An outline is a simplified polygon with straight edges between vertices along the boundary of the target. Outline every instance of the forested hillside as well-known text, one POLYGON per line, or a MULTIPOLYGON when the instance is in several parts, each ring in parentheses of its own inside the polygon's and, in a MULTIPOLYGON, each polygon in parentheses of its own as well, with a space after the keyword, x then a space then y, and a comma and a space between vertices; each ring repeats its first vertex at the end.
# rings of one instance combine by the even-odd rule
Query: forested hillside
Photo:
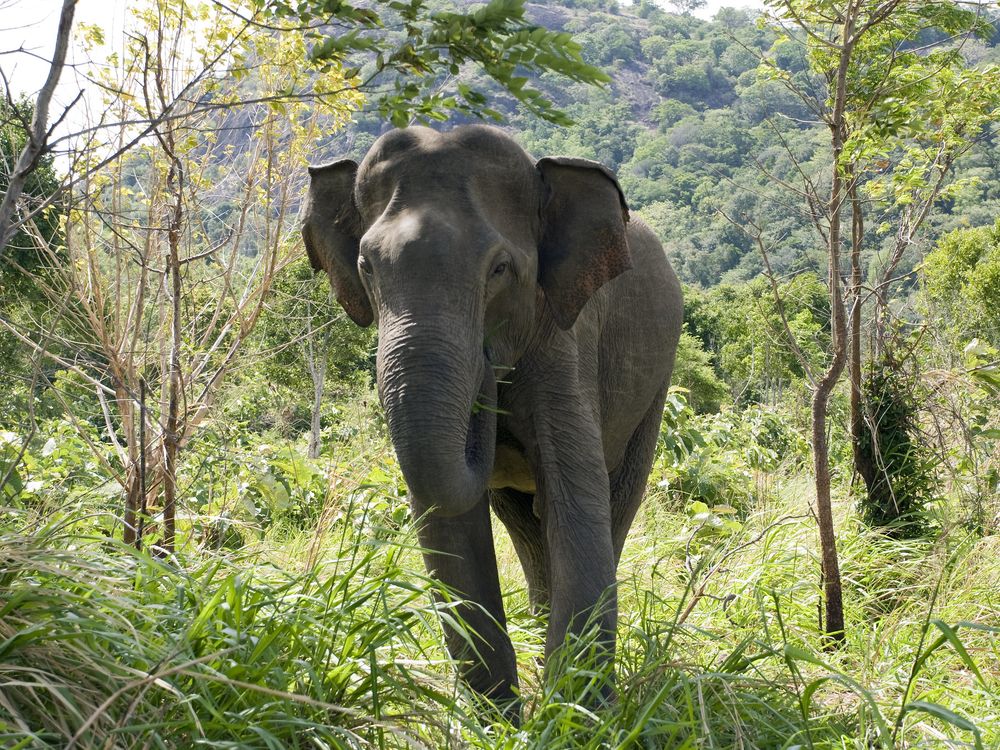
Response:
POLYGON ((1000 6, 949 0, 771 0, 759 11, 721 9, 710 22, 689 14, 699 1, 513 0, 236 1, 136 0, 123 22, 83 23, 63 0, 48 79, 17 88, 16 50, 0 57, 0 686, 0 746, 19 748, 465 748, 527 750, 666 748, 1000 748, 1000 6), (495 133, 462 141, 496 170, 498 182, 451 180, 442 150, 410 172, 385 158, 366 183, 341 158, 361 159, 388 132, 399 154, 422 143, 396 129, 417 121, 441 129, 490 121, 533 155, 596 159, 616 173, 629 213, 602 169, 559 160, 535 164, 495 133), (683 304, 652 240, 625 241, 627 215, 651 227, 681 279, 683 304), (390 211, 363 205, 394 178, 390 211), (615 277, 644 252, 645 273, 615 277), (680 329, 669 388, 665 373, 680 329))
MULTIPOLYGON (((569 154, 598 160, 617 172, 630 205, 660 235, 683 281, 703 287, 753 279, 763 268, 753 239, 724 216, 753 215, 777 238, 772 260, 779 274, 805 269, 822 271, 825 263, 806 209, 789 185, 796 179, 796 163, 815 166, 818 147, 826 133, 801 97, 782 83, 768 79, 757 70, 765 51, 814 93, 820 90, 819 81, 809 80, 803 47, 790 39, 776 44, 776 32, 758 26, 756 12, 723 8, 711 22, 666 11, 647 1, 634 6, 595 2, 528 3, 528 16, 547 27, 571 32, 582 45, 585 59, 608 72, 613 80, 601 91, 589 86, 542 80, 541 87, 576 123, 565 129, 519 111, 511 97, 498 96, 490 106, 504 116, 505 126, 533 155, 569 154)), ((969 182, 957 195, 935 206, 921 248, 926 251, 945 231, 991 223, 1000 206, 1000 137, 995 128, 985 132, 957 167, 955 179, 969 182)), ((377 117, 359 115, 347 136, 332 140, 321 155, 360 157, 385 126, 377 117)), ((991 37, 970 39, 962 45, 962 54, 977 65, 1000 61, 1000 27, 991 37)), ((869 256, 891 241, 879 227, 892 219, 886 215, 870 223, 865 245, 869 256)))

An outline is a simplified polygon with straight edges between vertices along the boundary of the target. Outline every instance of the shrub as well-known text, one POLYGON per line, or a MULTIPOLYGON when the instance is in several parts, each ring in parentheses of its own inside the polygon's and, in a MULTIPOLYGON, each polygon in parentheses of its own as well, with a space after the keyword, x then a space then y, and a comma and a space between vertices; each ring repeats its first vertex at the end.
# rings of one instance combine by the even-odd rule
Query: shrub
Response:
POLYGON ((927 506, 935 499, 937 482, 935 476, 936 461, 924 440, 918 424, 918 409, 912 384, 906 382, 905 376, 895 371, 886 359, 864 378, 862 386, 865 413, 858 465, 867 489, 859 501, 859 511, 863 520, 871 526, 884 528, 892 535, 899 538, 912 538, 925 534, 928 528, 927 506))
POLYGON ((731 506, 742 514, 764 498, 766 485, 764 478, 786 464, 800 465, 809 455, 805 438, 788 425, 790 421, 778 412, 761 407, 750 407, 742 411, 728 410, 717 414, 695 415, 683 389, 673 388, 667 398, 657 467, 662 477, 660 484, 672 498, 683 504, 699 502, 710 507, 731 506))

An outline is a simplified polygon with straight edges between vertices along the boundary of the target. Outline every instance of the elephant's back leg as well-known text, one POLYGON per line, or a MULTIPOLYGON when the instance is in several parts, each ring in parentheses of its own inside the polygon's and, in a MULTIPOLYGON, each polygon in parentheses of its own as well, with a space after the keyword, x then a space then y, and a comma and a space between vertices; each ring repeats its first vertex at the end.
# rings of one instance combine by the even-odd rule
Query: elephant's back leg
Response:
POLYGON ((642 500, 653 461, 662 418, 663 409, 668 387, 664 384, 628 441, 621 464, 609 474, 612 527, 612 535, 616 566, 619 561, 626 537, 642 500))
POLYGON ((550 591, 548 576, 548 562, 544 534, 540 520, 533 512, 534 495, 507 488, 491 490, 490 497, 493 511, 508 530, 526 578, 528 586, 529 599, 532 610, 537 613, 548 607, 550 591))

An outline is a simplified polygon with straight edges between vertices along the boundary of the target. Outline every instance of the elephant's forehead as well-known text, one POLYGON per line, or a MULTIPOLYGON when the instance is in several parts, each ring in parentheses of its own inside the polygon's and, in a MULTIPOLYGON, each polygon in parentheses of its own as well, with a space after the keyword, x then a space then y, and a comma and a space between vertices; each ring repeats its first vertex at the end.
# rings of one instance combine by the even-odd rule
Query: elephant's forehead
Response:
POLYGON ((365 160, 358 177, 358 187, 361 208, 372 214, 369 219, 373 219, 392 205, 397 207, 413 205, 417 201, 437 201, 451 204, 467 190, 468 176, 466 172, 459 170, 453 154, 404 152, 376 161, 365 160))
POLYGON ((480 192, 492 190, 507 191, 511 197, 524 197, 537 191, 537 175, 532 161, 518 144, 497 129, 480 126, 467 126, 443 133, 420 127, 390 132, 378 140, 363 161, 359 173, 360 190, 370 200, 386 203, 391 197, 410 197, 399 192, 432 196, 439 195, 442 200, 454 200, 454 194, 466 193, 475 186, 480 192))
POLYGON ((469 168, 469 159, 474 158, 494 165, 503 164, 522 170, 532 168, 532 162, 525 152, 513 139, 497 128, 479 125, 457 127, 451 131, 441 132, 419 126, 391 131, 380 137, 373 145, 365 159, 365 163, 413 159, 446 162, 458 159, 460 167, 469 168))
POLYGON ((360 205, 369 231, 368 240, 376 240, 382 250, 399 249, 430 239, 437 243, 450 242, 469 247, 496 243, 490 236, 501 236, 516 246, 533 246, 538 224, 537 195, 531 186, 511 180, 500 180, 489 172, 465 173, 440 173, 433 171, 412 171, 402 174, 397 172, 365 182, 361 189, 360 205))
POLYGON ((387 211, 416 208, 449 217, 458 224, 485 220, 506 232, 521 226, 530 232, 537 221, 540 198, 540 185, 536 183, 534 171, 526 172, 506 170, 481 164, 471 165, 466 161, 463 169, 453 168, 446 162, 437 159, 421 160, 414 159, 407 165, 387 165, 361 186, 361 206, 371 214, 366 217, 369 223, 387 211))
POLYGON ((382 202, 371 219, 365 242, 394 257, 404 253, 412 254, 460 251, 466 257, 490 254, 499 244, 528 253, 534 249, 539 231, 538 213, 524 191, 490 181, 476 180, 468 177, 450 191, 440 185, 397 184, 391 198, 382 202))
POLYGON ((456 259, 455 250, 461 249, 459 256, 478 256, 486 253, 501 241, 501 235, 487 222, 467 216, 454 206, 437 205, 425 203, 401 208, 397 206, 385 211, 366 233, 363 242, 366 246, 376 248, 386 259, 396 259, 440 255, 456 259))
POLYGON ((371 197, 387 197, 400 191, 422 195, 440 195, 442 199, 450 192, 465 192, 477 186, 481 189, 488 186, 509 190, 516 189, 521 193, 529 186, 534 175, 530 162, 526 170, 524 162, 506 157, 502 154, 471 151, 460 146, 450 144, 440 148, 402 152, 377 161, 366 162, 359 177, 364 191, 376 193, 371 197))

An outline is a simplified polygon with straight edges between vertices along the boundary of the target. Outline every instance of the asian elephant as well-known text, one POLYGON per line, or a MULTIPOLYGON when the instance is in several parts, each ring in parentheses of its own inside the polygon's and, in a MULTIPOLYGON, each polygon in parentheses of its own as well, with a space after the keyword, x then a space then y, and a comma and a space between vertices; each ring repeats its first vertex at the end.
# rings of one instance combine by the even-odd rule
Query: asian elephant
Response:
POLYGON ((618 559, 650 471, 682 321, 681 288, 659 241, 643 223, 631 219, 615 175, 599 164, 579 158, 532 158, 500 129, 468 125, 445 132, 419 127, 391 131, 379 138, 359 165, 347 160, 310 168, 311 181, 301 230, 312 267, 327 272, 340 305, 359 326, 378 325, 377 382, 390 433, 406 483, 429 571, 468 601, 459 612, 474 634, 468 638, 446 627, 448 646, 470 686, 516 714, 518 680, 512 644, 507 634, 491 528, 490 507, 509 532, 525 573, 532 606, 549 611, 546 655, 593 617, 606 644, 605 659, 613 658, 617 611, 615 584, 618 559))

